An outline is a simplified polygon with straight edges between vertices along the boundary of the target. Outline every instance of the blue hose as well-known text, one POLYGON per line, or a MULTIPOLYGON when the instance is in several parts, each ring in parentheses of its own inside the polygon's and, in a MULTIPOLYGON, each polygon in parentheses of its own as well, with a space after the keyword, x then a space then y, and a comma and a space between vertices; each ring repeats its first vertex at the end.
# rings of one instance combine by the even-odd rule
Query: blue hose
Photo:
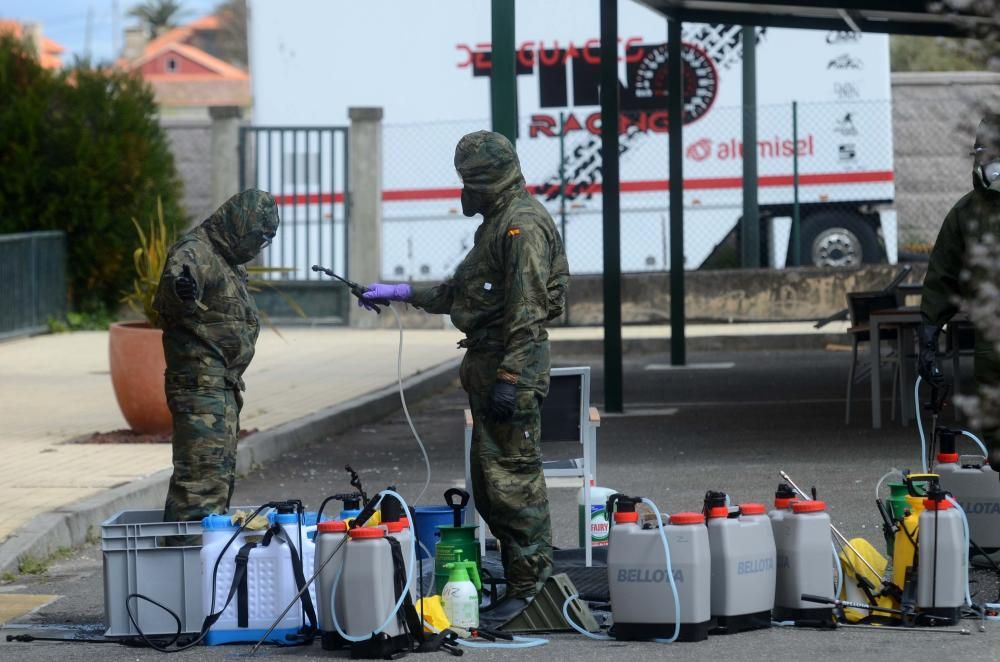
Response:
POLYGON ((579 598, 579 594, 573 594, 564 601, 562 608, 562 612, 565 620, 575 631, 584 636, 591 639, 601 641, 608 641, 615 639, 605 634, 595 634, 586 630, 573 621, 568 611, 569 604, 574 600, 579 598))
POLYGON ((675 626, 673 635, 668 639, 654 639, 660 643, 672 643, 676 641, 680 635, 681 621, 681 613, 679 595, 673 575, 671 557, 668 542, 663 527, 662 515, 654 502, 647 498, 643 498, 642 502, 653 510, 657 518, 658 530, 663 547, 666 561, 666 567, 667 575, 672 594, 674 605, 675 626))
POLYGON ((984 456, 984 458, 989 458, 989 453, 983 441, 976 436, 972 433, 966 430, 962 430, 962 434, 967 437, 973 440, 977 444, 984 456))
POLYGON ((923 473, 928 473, 926 446, 926 439, 924 430, 920 413, 919 388, 922 381, 922 377, 918 375, 915 381, 914 388, 914 397, 916 418, 921 444, 921 450, 920 459, 923 473))
POLYGON ((470 641, 459 638, 455 643, 471 648, 488 648, 517 649, 530 648, 545 645, 549 643, 548 639, 540 638, 530 638, 518 636, 514 636, 514 641, 509 643, 491 642, 482 642, 470 641))
POLYGON ((833 554, 834 560, 837 570, 837 581, 834 588, 834 597, 839 597, 840 591, 843 585, 843 570, 842 565, 835 543, 831 540, 831 547, 833 554))

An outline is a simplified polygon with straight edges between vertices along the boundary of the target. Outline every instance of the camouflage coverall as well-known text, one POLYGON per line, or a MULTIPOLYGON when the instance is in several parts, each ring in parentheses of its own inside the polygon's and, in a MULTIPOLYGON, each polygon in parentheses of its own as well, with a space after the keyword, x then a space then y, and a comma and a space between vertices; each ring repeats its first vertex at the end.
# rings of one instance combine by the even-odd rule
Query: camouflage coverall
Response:
POLYGON ((274 198, 266 192, 247 190, 231 198, 203 223, 182 237, 171 247, 154 302, 161 326, 166 360, 166 394, 173 421, 173 471, 166 499, 164 521, 196 521, 209 514, 226 512, 234 486, 236 449, 244 384, 241 376, 253 358, 260 322, 254 301, 247 289, 247 270, 241 265, 253 259, 280 223, 274 198), (183 301, 175 293, 175 282, 187 265, 197 285, 197 301, 183 301))
POLYGON ((549 213, 526 192, 517 156, 510 142, 499 134, 482 131, 465 136, 456 148, 455 165, 464 181, 463 206, 468 216, 479 211, 485 218, 477 230, 473 247, 449 280, 435 287, 414 290, 411 303, 431 313, 449 314, 455 326, 467 335, 459 345, 467 349, 460 371, 462 386, 467 391, 474 422, 471 453, 472 482, 476 506, 498 540, 511 597, 533 597, 551 573, 552 563, 550 518, 540 450, 540 405, 549 388, 550 358, 546 322, 562 314, 569 274, 562 242, 549 213), (490 387, 500 379, 516 385, 516 408, 511 421, 500 423, 490 419, 490 387))
MULTIPOLYGON (((944 325, 957 313, 962 304, 971 300, 988 277, 970 261, 970 247, 983 242, 983 237, 991 235, 995 240, 1000 239, 1000 181, 989 187, 978 171, 973 172, 973 190, 958 201, 945 218, 931 254, 922 290, 921 312, 926 322, 936 327, 944 325)), ((984 334, 977 330, 975 352, 975 376, 978 388, 1000 386, 1000 355, 984 334)), ((991 452, 991 463, 1000 464, 1000 429, 990 426, 980 431, 991 452)), ((1000 144, 994 144, 993 149, 1000 152, 1000 144)))

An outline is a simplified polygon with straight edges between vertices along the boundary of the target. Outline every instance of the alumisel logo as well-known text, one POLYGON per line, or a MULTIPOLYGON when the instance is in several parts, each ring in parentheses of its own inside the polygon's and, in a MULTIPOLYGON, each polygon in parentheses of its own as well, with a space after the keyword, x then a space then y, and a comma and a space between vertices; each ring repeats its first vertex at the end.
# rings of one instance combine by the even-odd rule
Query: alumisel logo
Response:
POLYGON ((853 57, 846 53, 832 59, 828 62, 827 69, 840 70, 859 70, 863 69, 863 61, 859 58, 853 57))

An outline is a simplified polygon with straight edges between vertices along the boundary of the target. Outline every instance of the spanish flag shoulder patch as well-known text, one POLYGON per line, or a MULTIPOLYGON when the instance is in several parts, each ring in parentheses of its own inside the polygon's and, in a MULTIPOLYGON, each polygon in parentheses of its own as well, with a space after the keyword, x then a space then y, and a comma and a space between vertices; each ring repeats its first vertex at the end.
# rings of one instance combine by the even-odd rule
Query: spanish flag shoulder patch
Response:
POLYGON ((520 228, 514 227, 510 228, 507 232, 508 237, 515 237, 519 236, 521 232, 520 228))

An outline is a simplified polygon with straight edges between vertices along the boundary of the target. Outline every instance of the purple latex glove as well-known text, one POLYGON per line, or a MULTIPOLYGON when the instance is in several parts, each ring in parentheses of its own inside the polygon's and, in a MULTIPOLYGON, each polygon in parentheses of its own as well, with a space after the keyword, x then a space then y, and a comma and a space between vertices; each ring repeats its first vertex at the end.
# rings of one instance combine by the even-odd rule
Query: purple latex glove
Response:
POLYGON ((365 292, 358 301, 359 306, 371 309, 366 303, 369 301, 375 302, 381 300, 408 302, 412 295, 412 289, 410 285, 405 283, 396 284, 373 283, 368 285, 365 292))

